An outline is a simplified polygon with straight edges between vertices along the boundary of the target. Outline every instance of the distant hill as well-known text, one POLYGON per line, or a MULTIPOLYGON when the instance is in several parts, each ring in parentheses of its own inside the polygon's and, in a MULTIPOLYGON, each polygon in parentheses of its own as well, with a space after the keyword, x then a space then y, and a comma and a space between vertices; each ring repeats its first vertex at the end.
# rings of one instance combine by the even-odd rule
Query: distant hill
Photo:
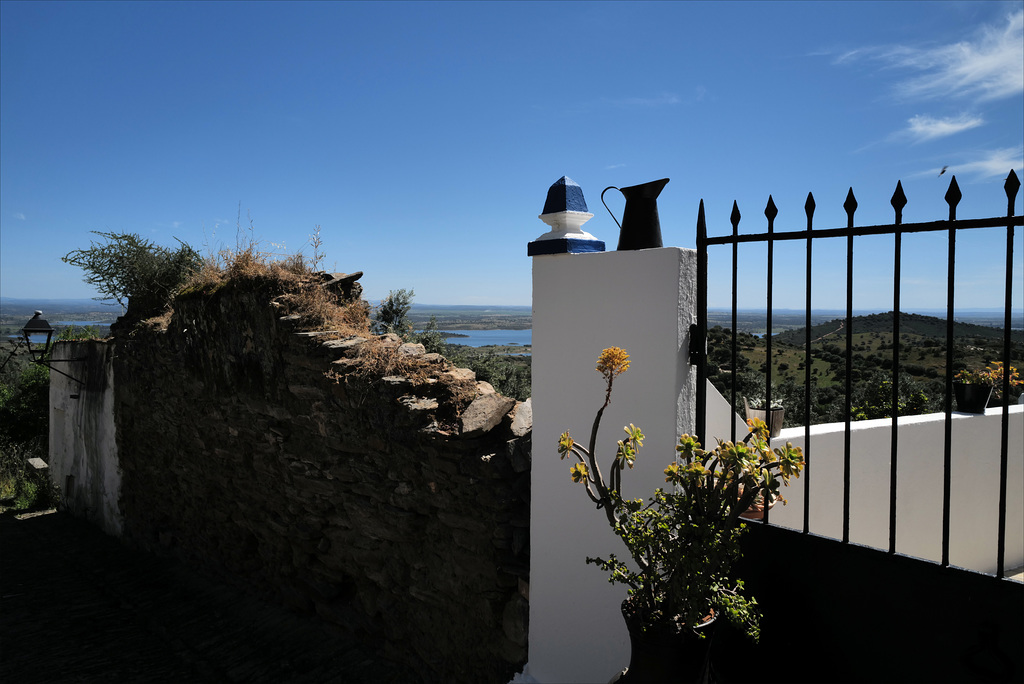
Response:
MULTIPOLYGON (((946 335, 946 319, 914 313, 900 312, 900 330, 902 335, 915 335, 923 337, 944 339, 946 335)), ((851 319, 853 334, 872 333, 892 333, 894 320, 893 311, 857 316, 851 319)), ((1000 340, 1003 336, 1002 328, 955 321, 953 333, 956 338, 970 337, 991 340, 1000 340)), ((811 327, 811 339, 815 340, 837 334, 845 335, 845 318, 838 318, 811 327)), ((805 340, 804 328, 782 331, 773 339, 795 345, 802 345, 805 340)), ((1011 336, 1014 341, 1024 341, 1024 330, 1013 330, 1011 336)))

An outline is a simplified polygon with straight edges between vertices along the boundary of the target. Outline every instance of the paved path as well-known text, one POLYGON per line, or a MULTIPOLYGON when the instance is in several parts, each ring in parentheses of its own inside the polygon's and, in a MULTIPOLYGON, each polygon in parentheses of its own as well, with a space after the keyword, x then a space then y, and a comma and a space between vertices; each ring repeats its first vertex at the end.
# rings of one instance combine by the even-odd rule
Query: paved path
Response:
POLYGON ((178 562, 131 551, 92 526, 59 512, 18 521, 9 515, 0 517, 0 682, 404 682, 418 682, 420 678, 409 670, 376 657, 373 649, 330 631, 318 622, 289 613, 194 572, 178 562))

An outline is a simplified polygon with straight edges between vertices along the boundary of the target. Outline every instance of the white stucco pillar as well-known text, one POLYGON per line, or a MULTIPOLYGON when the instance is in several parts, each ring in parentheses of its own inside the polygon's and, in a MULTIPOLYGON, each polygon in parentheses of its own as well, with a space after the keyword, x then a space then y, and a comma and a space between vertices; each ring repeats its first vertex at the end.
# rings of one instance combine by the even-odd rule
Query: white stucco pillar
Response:
POLYGON ((113 369, 113 343, 100 341, 59 342, 54 345, 52 354, 53 364, 66 374, 50 372, 50 387, 49 465, 53 482, 61 488, 62 505, 77 516, 82 517, 102 528, 108 535, 121 536, 123 517, 120 510, 121 475, 117 450, 114 416, 113 369))
POLYGON ((670 247, 632 251, 548 254, 533 257, 533 406, 534 410, 532 482, 529 674, 539 682, 605 682, 629 663, 628 637, 619 607, 626 594, 624 585, 610 585, 603 570, 584 561, 588 556, 629 555, 580 485, 571 482, 568 460, 560 462, 557 453, 558 436, 567 428, 579 442, 587 443, 593 419, 604 398, 604 381, 595 366, 603 348, 618 346, 630 353, 630 370, 616 379, 611 403, 604 415, 597 445, 598 462, 606 473, 625 425, 635 423, 647 436, 634 470, 623 473, 623 496, 645 498, 664 483, 663 469, 674 459, 674 446, 680 433, 693 430, 695 375, 688 362, 689 325, 695 321, 696 252, 670 247))

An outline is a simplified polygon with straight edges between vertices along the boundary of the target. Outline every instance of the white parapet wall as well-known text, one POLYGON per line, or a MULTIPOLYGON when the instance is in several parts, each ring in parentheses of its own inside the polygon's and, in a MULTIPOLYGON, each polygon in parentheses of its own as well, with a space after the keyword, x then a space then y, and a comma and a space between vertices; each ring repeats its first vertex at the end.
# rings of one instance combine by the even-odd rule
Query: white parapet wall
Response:
POLYGON ((596 413, 604 399, 604 381, 595 368, 602 349, 618 345, 630 353, 631 369, 616 379, 611 403, 604 415, 596 448, 599 463, 606 473, 625 425, 635 423, 647 436, 634 470, 623 473, 623 496, 645 498, 665 483, 663 469, 675 458, 674 446, 679 434, 693 430, 695 375, 688 362, 689 325, 695 321, 696 252, 677 248, 659 248, 646 250, 536 256, 533 262, 533 317, 532 392, 534 412, 532 478, 529 674, 539 682, 605 682, 629 663, 628 635, 619 607, 626 594, 624 585, 610 585, 602 569, 586 563, 587 556, 629 555, 581 486, 571 481, 568 461, 560 461, 557 452, 558 435, 568 429, 576 440, 586 445, 596 413))
MULTIPOLYGON (((951 486, 949 564, 985 573, 996 573, 997 563, 1000 451, 1002 409, 989 408, 983 416, 954 412, 951 421, 951 486)), ((896 551, 901 554, 942 562, 942 541, 945 413, 900 417, 898 427, 896 527, 896 551)), ((891 419, 852 422, 851 431, 849 541, 885 550, 889 549, 891 419)), ((809 532, 841 540, 843 520, 844 423, 811 426, 807 473, 810 478, 809 532)), ((1024 405, 1010 406, 1004 570, 1024 566, 1024 405)), ((770 523, 803 530, 804 481, 794 479, 784 493, 788 506, 775 506, 770 513, 770 523)), ((772 442, 776 445, 789 441, 804 448, 804 427, 786 428, 772 442)))
POLYGON ((121 536, 123 518, 119 506, 121 479, 117 450, 114 416, 113 367, 112 360, 113 344, 99 341, 57 342, 52 351, 53 366, 66 374, 50 372, 50 405, 49 462, 52 481, 61 489, 61 504, 76 515, 87 519, 111 535, 121 536))

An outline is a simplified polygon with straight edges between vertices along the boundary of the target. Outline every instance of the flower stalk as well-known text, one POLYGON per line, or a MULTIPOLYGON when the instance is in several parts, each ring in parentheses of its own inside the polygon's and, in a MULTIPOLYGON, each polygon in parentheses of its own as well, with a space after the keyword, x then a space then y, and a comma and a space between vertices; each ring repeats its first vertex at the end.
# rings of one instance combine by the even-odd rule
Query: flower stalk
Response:
POLYGON ((804 464, 802 451, 788 442, 784 447, 771 448, 767 426, 760 419, 749 420, 750 434, 740 443, 718 441, 716 448, 706 451, 693 436, 682 434, 676 446, 676 459, 664 469, 666 482, 672 485, 669 492, 659 487, 648 501, 621 497, 622 471, 633 468, 645 435, 633 423, 623 428, 627 436, 619 441, 605 480, 596 457, 596 438, 604 412, 610 403, 614 379, 629 369, 629 354, 616 346, 603 350, 596 367, 606 380, 605 400, 594 418, 588 448, 576 443, 567 430, 559 437, 559 458, 573 458, 570 475, 574 482, 583 484, 588 497, 601 509, 614 533, 623 541, 638 571, 611 554, 606 558, 586 558, 609 573, 609 582, 627 584, 630 603, 644 626, 664 621, 681 621, 689 626, 699 625, 705 616, 721 611, 756 641, 759 634, 759 616, 755 600, 742 595, 743 583, 730 577, 731 569, 740 556, 739 537, 745 526, 739 517, 757 501, 785 503, 779 488, 798 476, 804 464))

